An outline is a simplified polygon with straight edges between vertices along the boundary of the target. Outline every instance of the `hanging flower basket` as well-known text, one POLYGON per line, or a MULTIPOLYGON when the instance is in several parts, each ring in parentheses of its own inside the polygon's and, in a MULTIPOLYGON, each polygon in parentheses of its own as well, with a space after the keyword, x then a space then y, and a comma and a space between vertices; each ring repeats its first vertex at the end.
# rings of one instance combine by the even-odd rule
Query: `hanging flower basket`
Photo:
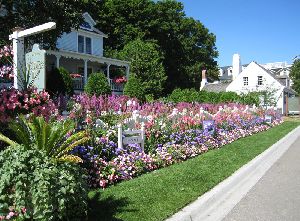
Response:
POLYGON ((127 78, 124 76, 118 76, 120 77, 115 77, 113 80, 114 83, 118 84, 122 84, 127 82, 127 78))
POLYGON ((71 78, 77 79, 75 78, 82 78, 82 75, 78 73, 72 73, 70 74, 71 78))

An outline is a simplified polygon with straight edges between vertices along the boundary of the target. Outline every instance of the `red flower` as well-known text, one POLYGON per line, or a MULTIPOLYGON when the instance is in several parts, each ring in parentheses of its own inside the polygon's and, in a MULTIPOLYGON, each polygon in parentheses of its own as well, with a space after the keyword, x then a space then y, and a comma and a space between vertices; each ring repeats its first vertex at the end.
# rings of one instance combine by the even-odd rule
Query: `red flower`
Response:
POLYGON ((80 78, 83 76, 81 74, 77 73, 72 73, 70 74, 71 78, 80 78))

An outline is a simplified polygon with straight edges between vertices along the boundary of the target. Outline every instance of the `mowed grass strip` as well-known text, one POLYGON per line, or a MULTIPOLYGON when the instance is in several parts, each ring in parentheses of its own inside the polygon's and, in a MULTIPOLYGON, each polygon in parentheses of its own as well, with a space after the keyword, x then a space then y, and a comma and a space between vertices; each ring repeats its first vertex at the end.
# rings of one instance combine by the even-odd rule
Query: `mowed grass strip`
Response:
POLYGON ((212 150, 195 158, 144 175, 129 181, 124 182, 108 188, 104 190, 97 190, 89 192, 89 220, 112 220, 141 221, 152 220, 154 221, 163 220, 175 213, 189 203, 193 201, 225 179, 246 163, 275 143, 299 125, 299 122, 293 122, 289 121, 263 132, 244 138, 238 140, 219 149, 212 150))

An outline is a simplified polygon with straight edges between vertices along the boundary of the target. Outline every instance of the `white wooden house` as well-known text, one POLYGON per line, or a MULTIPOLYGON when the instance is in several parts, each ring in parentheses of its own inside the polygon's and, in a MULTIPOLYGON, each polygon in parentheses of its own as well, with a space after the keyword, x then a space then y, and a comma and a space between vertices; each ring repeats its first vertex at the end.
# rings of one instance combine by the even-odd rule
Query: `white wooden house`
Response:
POLYGON ((87 81, 89 74, 100 71, 104 71, 106 74, 113 93, 123 93, 123 85, 117 84, 114 83, 110 76, 110 70, 113 68, 122 68, 125 72, 128 80, 129 76, 130 62, 109 58, 103 56, 103 39, 109 37, 95 27, 96 23, 88 13, 83 13, 84 22, 79 29, 74 29, 69 33, 65 33, 59 38, 58 38, 56 46, 58 50, 46 50, 46 72, 48 73, 55 67, 63 67, 71 73, 76 74, 80 77, 74 78, 74 87, 75 91, 79 92, 84 89, 84 85, 87 81))
POLYGON ((274 76, 271 72, 255 62, 251 62, 240 74, 238 74, 236 78, 227 86, 226 91, 231 91, 235 92, 239 94, 243 93, 247 93, 253 91, 262 91, 266 90, 270 92, 274 95, 274 99, 276 103, 276 107, 281 110, 282 114, 286 113, 286 98, 295 95, 295 93, 290 87, 290 79, 286 76, 274 76))
POLYGON ((237 54, 233 56, 233 66, 228 66, 220 70, 220 82, 208 83, 206 79, 201 80, 206 83, 203 83, 201 89, 203 90, 216 92, 227 91, 231 91, 235 92, 239 94, 251 92, 256 91, 262 91, 267 90, 273 93, 275 102, 276 100, 276 107, 280 110, 282 114, 286 114, 286 98, 295 96, 295 91, 291 89, 291 81, 289 77, 289 66, 282 62, 279 62, 262 65, 255 62, 254 61, 247 65, 241 65, 240 58, 237 54), (226 68, 227 72, 225 70, 226 68))

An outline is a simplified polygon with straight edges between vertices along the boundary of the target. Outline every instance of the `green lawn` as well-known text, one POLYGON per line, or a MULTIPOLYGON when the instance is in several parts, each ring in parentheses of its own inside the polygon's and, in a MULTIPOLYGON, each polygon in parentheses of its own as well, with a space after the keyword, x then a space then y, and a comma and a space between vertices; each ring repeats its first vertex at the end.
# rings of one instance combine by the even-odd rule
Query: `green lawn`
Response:
POLYGON ((238 140, 217 150, 213 150, 202 155, 179 164, 173 165, 144 175, 138 178, 115 185, 104 190, 91 191, 89 194, 89 220, 134 220, 138 221, 151 220, 163 220, 173 214, 186 205, 193 201, 219 183, 256 156, 262 152, 299 125, 299 122, 289 121, 267 131, 248 137, 238 140))

